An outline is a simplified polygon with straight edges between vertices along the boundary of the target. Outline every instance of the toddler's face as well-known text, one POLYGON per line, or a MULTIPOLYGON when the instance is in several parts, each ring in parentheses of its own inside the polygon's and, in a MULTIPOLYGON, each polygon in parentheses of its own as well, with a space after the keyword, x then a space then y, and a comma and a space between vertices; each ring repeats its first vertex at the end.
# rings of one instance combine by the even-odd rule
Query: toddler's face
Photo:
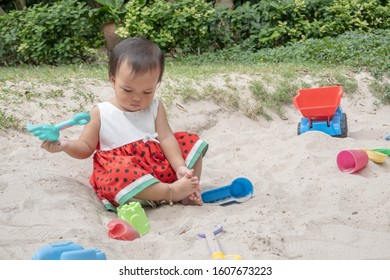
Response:
POLYGON ((125 111, 129 111, 133 112, 141 110, 149 106, 152 101, 157 87, 159 82, 158 81, 160 72, 159 69, 152 70, 145 73, 139 74, 135 76, 132 72, 132 68, 127 63, 123 63, 120 67, 115 77, 111 77, 111 82, 115 92, 115 98, 116 104, 121 110, 125 111))

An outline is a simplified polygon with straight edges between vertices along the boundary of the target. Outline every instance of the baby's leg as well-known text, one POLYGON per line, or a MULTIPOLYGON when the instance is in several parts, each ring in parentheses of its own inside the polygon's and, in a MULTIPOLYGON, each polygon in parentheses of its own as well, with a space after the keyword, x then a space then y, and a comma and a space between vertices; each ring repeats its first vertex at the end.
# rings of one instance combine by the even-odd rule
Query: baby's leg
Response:
POLYGON ((184 205, 199 205, 199 206, 203 205, 203 202, 200 193, 200 191, 195 191, 187 197, 180 201, 184 205))
POLYGON ((196 176, 193 176, 193 171, 188 171, 186 175, 180 179, 171 184, 171 188, 169 188, 169 184, 165 183, 157 183, 150 186, 145 189, 136 195, 135 198, 143 200, 161 201, 162 200, 176 202, 180 201, 186 198, 195 192, 199 192, 199 182, 196 176))
MULTIPOLYGON (((203 205, 203 203, 200 192, 201 190, 200 185, 198 189, 198 190, 191 194, 180 202, 184 205, 203 205)), ((202 155, 196 162, 193 167, 193 172, 195 177, 196 176, 200 182, 200 178, 202 170, 202 155)))
POLYGON ((202 157, 201 155, 195 163, 193 167, 194 173, 194 177, 195 175, 198 179, 200 181, 202 169, 202 157))

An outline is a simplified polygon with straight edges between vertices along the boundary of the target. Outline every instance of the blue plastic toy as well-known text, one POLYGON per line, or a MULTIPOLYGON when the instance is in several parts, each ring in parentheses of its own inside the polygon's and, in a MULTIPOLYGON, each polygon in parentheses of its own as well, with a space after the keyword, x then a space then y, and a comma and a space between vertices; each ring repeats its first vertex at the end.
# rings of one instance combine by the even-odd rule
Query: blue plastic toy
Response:
POLYGON ((298 125, 298 135, 306 132, 315 130, 316 131, 320 131, 332 136, 342 138, 347 136, 347 119, 346 115, 342 110, 340 106, 339 106, 336 111, 334 115, 331 117, 329 122, 326 120, 318 120, 310 122, 308 118, 301 118, 301 122, 298 125))
POLYGON ((105 254, 97 248, 85 249, 81 246, 75 243, 71 242, 58 242, 56 243, 51 243, 41 248, 32 256, 32 260, 105 260, 107 259, 105 254))
POLYGON ((385 140, 389 141, 390 139, 390 134, 388 135, 387 135, 383 138, 385 138, 385 140))
POLYGON ((76 125, 83 125, 87 124, 90 120, 91 118, 90 114, 85 112, 75 114, 70 120, 60 123, 56 125, 38 125, 34 126, 28 123, 27 126, 27 131, 38 137, 39 137, 40 140, 47 140, 54 141, 58 140, 60 134, 59 131, 70 127, 76 125))
POLYGON ((254 191, 252 183, 248 179, 244 178, 237 178, 229 185, 210 190, 202 192, 201 196, 204 203, 214 203, 218 205, 227 205, 233 203, 242 203, 248 200, 253 197, 253 193, 254 191))
POLYGON ((343 94, 342 86, 329 86, 331 87, 313 88, 298 90, 298 94, 293 99, 295 107, 301 111, 303 117, 298 125, 298 129, 297 131, 298 135, 311 131, 320 131, 335 137, 347 137, 348 128, 347 125, 347 115, 341 110, 340 101, 343 94))

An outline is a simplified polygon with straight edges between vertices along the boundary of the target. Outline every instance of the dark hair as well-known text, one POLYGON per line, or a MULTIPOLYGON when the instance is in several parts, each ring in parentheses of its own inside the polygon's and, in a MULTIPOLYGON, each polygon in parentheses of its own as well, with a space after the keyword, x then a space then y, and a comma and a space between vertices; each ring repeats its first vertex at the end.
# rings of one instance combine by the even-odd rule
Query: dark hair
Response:
POLYGON ((145 73, 151 70, 156 69, 160 69, 159 82, 161 81, 163 75, 164 69, 164 55, 160 48, 154 43, 144 38, 136 37, 132 37, 134 38, 129 38, 122 41, 116 45, 111 54, 109 60, 109 77, 115 76, 122 63, 127 62, 129 66, 131 66, 134 75, 145 73))

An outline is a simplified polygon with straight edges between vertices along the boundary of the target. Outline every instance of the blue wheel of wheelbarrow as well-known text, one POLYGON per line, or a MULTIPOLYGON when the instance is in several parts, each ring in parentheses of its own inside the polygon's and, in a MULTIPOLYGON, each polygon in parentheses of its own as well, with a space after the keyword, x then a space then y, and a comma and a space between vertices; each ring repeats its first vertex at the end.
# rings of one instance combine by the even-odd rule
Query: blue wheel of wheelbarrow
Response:
POLYGON ((230 193, 232 197, 238 198, 245 197, 251 194, 253 194, 253 186, 251 182, 248 179, 244 178, 237 178, 231 183, 230 188, 230 193))

